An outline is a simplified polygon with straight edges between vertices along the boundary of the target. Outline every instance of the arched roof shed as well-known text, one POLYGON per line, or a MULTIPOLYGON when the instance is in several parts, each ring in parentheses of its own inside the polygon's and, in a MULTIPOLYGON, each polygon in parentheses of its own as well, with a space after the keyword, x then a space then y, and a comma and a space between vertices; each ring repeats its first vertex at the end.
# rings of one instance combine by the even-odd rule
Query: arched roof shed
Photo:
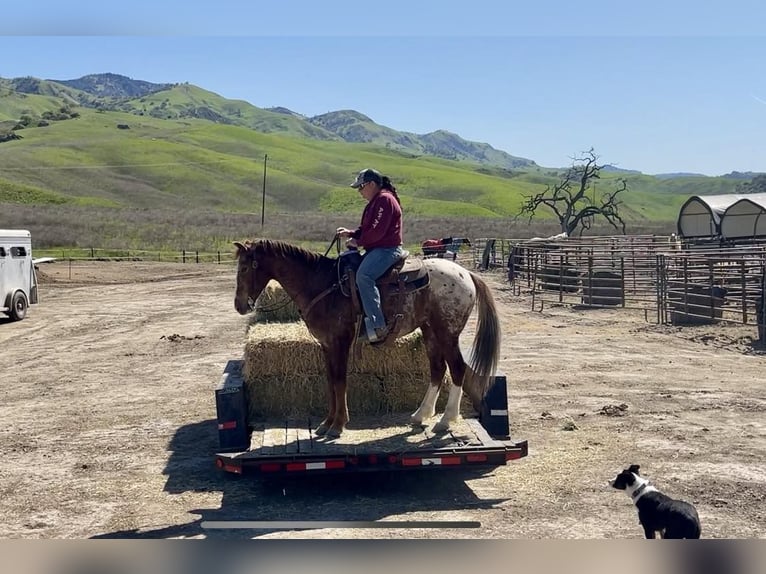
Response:
MULTIPOLYGON (((679 236, 687 238, 709 238, 722 236, 721 224, 726 210, 734 204, 742 200, 748 200, 748 204, 743 204, 730 213, 754 212, 757 206, 766 206, 766 193, 757 194, 736 194, 691 196, 680 208, 677 224, 679 236)), ((735 233, 742 233, 742 230, 735 231, 736 224, 732 223, 731 231, 735 233)), ((746 224, 743 218, 742 229, 746 224)), ((751 233, 744 237, 752 237, 751 233)), ((733 219, 741 216, 737 215, 733 219)))
POLYGON ((766 237, 766 193, 746 195, 726 208, 721 218, 720 229, 721 236, 725 239, 752 239, 766 237))

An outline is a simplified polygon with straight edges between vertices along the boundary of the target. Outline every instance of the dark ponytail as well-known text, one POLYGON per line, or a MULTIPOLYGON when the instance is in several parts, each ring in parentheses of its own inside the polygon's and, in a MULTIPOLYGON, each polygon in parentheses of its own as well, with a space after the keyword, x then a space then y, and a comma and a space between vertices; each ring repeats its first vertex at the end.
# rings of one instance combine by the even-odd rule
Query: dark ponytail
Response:
POLYGON ((401 202, 395 187, 392 183, 389 177, 385 176, 382 176, 380 185, 382 189, 389 191, 394 197, 399 205, 401 206, 401 202))

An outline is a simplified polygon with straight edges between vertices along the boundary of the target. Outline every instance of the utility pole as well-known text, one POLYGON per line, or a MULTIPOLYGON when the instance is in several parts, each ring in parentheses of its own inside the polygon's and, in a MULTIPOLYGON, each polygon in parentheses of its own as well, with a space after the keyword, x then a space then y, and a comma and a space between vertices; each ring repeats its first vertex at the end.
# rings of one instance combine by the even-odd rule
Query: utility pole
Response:
POLYGON ((266 184, 266 170, 267 154, 264 154, 263 178, 262 197, 261 225, 262 229, 264 227, 265 217, 265 206, 266 184))

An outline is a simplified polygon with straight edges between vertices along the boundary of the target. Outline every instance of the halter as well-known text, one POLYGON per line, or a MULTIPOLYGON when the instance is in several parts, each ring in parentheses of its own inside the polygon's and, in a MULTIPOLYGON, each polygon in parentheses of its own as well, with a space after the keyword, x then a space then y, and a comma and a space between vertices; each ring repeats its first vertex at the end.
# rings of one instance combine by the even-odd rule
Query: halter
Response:
MULTIPOLYGON (((255 271, 258 267, 258 263, 255 259, 253 254, 253 257, 251 263, 252 268, 250 286, 249 293, 252 293, 254 291, 256 276, 255 271)), ((248 296, 248 305, 252 311, 255 307, 255 302, 249 294, 248 296)))

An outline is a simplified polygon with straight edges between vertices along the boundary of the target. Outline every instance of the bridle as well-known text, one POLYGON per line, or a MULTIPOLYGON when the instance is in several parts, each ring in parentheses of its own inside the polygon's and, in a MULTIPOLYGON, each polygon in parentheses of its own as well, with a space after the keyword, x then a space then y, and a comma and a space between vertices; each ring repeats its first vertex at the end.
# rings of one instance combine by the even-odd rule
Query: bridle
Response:
POLYGON ((258 263, 255 259, 253 255, 250 263, 253 271, 250 271, 250 282, 248 290, 248 298, 247 300, 248 306, 252 311, 255 307, 255 301, 250 295, 254 290, 256 278, 256 274, 255 272, 258 266, 258 263))
MULTIPOLYGON (((256 302, 249 294, 255 291, 256 275, 256 270, 258 267, 258 263, 248 250, 248 255, 251 259, 250 265, 252 269, 250 272, 250 277, 247 303, 249 308, 253 311, 256 302)), ((316 303, 334 291, 340 289, 340 281, 337 281, 313 298, 309 303, 305 311, 301 314, 305 320, 316 303)), ((275 304, 275 306, 267 309, 261 309, 261 311, 268 312, 272 312, 282 308, 290 304, 292 300, 288 295, 284 303, 275 304)), ((336 234, 325 252, 325 257, 335 244, 339 252, 340 250, 340 236, 336 234)))

